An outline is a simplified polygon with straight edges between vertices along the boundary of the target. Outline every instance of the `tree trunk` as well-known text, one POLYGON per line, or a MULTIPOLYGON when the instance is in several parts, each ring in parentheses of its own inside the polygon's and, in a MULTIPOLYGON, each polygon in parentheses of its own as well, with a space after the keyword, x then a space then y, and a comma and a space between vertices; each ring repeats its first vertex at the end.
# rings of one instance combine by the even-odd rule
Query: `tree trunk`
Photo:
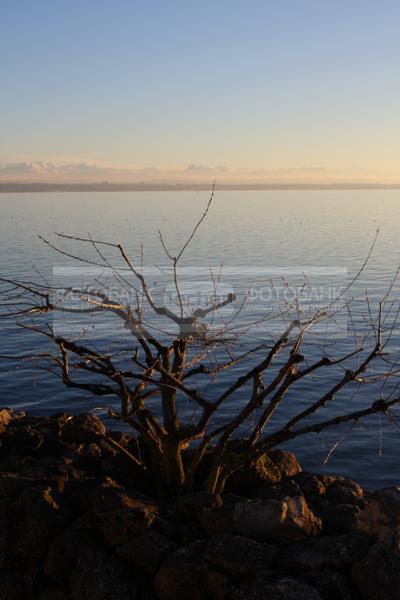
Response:
POLYGON ((163 455, 162 459, 161 472, 165 489, 167 494, 172 497, 178 496, 185 484, 185 472, 183 464, 180 446, 180 443, 173 440, 167 440, 163 448, 163 455))

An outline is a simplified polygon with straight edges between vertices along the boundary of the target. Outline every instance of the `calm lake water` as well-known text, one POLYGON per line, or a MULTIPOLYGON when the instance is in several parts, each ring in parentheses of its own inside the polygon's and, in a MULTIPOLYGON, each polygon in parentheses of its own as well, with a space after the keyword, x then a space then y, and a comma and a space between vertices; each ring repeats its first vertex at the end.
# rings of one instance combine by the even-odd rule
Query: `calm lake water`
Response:
MULTIPOLYGON (((187 253, 185 264, 197 267, 223 264, 228 275, 227 284, 243 289, 263 271, 284 274, 289 281, 301 272, 313 272, 325 290, 332 285, 343 288, 357 272, 367 255, 378 227, 380 231, 374 252, 364 272, 349 293, 354 299, 354 321, 359 329, 363 327, 362 312, 365 308, 364 296, 367 289, 373 306, 388 285, 400 261, 399 227, 400 223, 400 193, 396 191, 270 191, 248 192, 217 192, 208 217, 187 253), (328 280, 332 273, 336 273, 334 280, 328 280)), ((53 232, 57 231, 86 237, 88 232, 95 238, 122 243, 134 258, 138 260, 143 242, 145 262, 149 267, 166 263, 157 234, 160 228, 172 250, 180 246, 203 210, 208 198, 206 193, 177 192, 107 193, 0 194, 0 271, 3 276, 37 279, 36 268, 51 278, 54 267, 65 266, 67 262, 39 241, 38 234, 54 239, 53 232)), ((299 439, 288 445, 298 454, 305 468, 345 474, 370 487, 400 484, 400 429, 382 417, 374 416, 350 430, 346 427, 299 439), (333 445, 341 440, 325 466, 324 462, 333 445)), ((109 401, 65 389, 50 375, 33 369, 31 364, 0 361, 1 404, 42 414, 64 410, 72 411, 95 410, 102 416, 109 401)), ((1 320, 0 354, 30 352, 42 347, 36 336, 14 326, 11 321, 1 320)), ((305 384, 287 398, 270 427, 276 427, 315 397, 329 382, 328 374, 325 379, 305 384)), ((355 410, 376 398, 378 387, 368 384, 354 398, 351 391, 343 392, 324 413, 324 419, 345 410, 355 410)), ((338 316, 339 330, 334 335, 339 351, 350 347, 352 336, 345 312, 338 316)), ((233 414, 242 400, 239 396, 226 407, 226 414, 233 414)), ((322 343, 320 335, 318 345, 310 349, 310 359, 318 359, 322 343)), ((400 336, 395 334, 390 347, 395 353, 399 347, 400 336)), ((391 294, 396 306, 398 302, 398 285, 391 294)), ((221 384, 217 381, 211 392, 217 394, 221 384)), ((71 252, 74 244, 68 242, 64 246, 71 252)))

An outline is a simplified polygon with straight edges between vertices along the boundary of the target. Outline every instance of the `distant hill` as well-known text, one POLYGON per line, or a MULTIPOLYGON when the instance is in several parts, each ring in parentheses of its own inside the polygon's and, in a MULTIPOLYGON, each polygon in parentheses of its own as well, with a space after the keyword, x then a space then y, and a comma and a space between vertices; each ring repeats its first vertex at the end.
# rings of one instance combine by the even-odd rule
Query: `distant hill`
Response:
MULTIPOLYGON (((0 193, 71 192, 133 191, 209 191, 211 187, 210 183, 157 183, 153 182, 131 183, 114 183, 110 182, 92 183, 79 183, 15 182, 0 182, 0 193)), ((253 184, 249 183, 233 184, 226 183, 216 184, 215 188, 219 190, 332 190, 371 190, 400 189, 400 183, 389 184, 346 182, 336 183, 265 183, 253 184)))
POLYGON ((191 164, 184 168, 159 168, 151 166, 142 168, 129 168, 100 166, 83 162, 59 164, 41 161, 23 161, 14 163, 0 164, 0 191, 4 192, 124 190, 128 191, 157 190, 209 190, 213 180, 217 182, 219 189, 264 189, 378 189, 399 188, 400 180, 393 174, 385 176, 381 173, 373 173, 353 166, 337 170, 329 170, 322 167, 312 167, 277 169, 231 169, 225 166, 210 167, 206 165, 191 164))

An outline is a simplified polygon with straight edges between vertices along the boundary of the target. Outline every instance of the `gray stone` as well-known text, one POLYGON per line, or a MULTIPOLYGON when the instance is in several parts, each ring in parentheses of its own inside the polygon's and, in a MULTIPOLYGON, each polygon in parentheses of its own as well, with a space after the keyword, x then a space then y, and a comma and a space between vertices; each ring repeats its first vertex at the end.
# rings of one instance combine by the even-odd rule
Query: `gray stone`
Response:
POLYGON ((333 535, 349 533, 354 529, 356 522, 357 516, 360 511, 358 507, 351 504, 339 504, 337 505, 328 505, 321 511, 320 515, 323 522, 323 529, 324 533, 333 535))
POLYGON ((367 553, 371 545, 368 539, 363 536, 355 534, 348 534, 335 536, 317 537, 306 540, 298 541, 283 549, 276 560, 279 567, 290 572, 303 572, 319 570, 328 568, 334 570, 349 570, 355 561, 363 558, 367 553))
POLYGON ((357 514, 355 528, 359 531, 367 535, 371 535, 379 539, 384 539, 392 530, 400 525, 400 487, 391 487, 375 492, 369 496, 367 506, 357 514))
POLYGON ((318 502, 321 498, 326 492, 326 487, 322 480, 320 476, 303 471, 296 476, 294 480, 299 486, 307 501, 318 502))
POLYGON ((315 587, 320 594, 323 600, 355 600, 355 597, 352 591, 352 584, 344 574, 326 569, 318 571, 312 571, 302 575, 302 579, 311 586, 315 587))
POLYGON ((126 542, 133 536, 149 529, 153 523, 155 518, 155 514, 145 506, 137 506, 127 510, 119 510, 103 512, 97 516, 97 526, 105 541, 110 546, 116 546, 126 542))
POLYGON ((177 545, 159 533, 151 530, 129 539, 123 544, 116 547, 117 554, 138 571, 150 575, 155 575, 160 566, 163 561, 176 550, 177 545))
POLYGON ((277 550, 275 546, 271 544, 257 542, 248 538, 241 536, 229 534, 220 534, 213 537, 207 541, 205 551, 205 559, 216 567, 234 576, 241 576, 255 573, 259 570, 263 570, 270 568, 277 554, 277 550))
POLYGON ((378 542, 373 546, 363 560, 355 562, 352 572, 352 577, 361 595, 364 600, 394 600, 400 597, 400 534, 398 530, 393 530, 385 539, 378 542))
POLYGON ((220 509, 204 510, 200 517, 200 521, 205 530, 210 534, 223 533, 233 533, 261 541, 279 537, 296 539, 303 538, 318 532, 321 527, 321 522, 309 509, 304 497, 287 497, 283 500, 247 500, 243 499, 229 504, 224 504, 220 509))
POLYGON ((43 567, 44 572, 57 584, 67 585, 71 574, 82 554, 89 551, 95 544, 89 532, 82 528, 81 529, 78 523, 75 526, 62 532, 52 543, 47 554, 43 567))
POLYGON ((285 578, 276 583, 270 583, 267 578, 260 577, 243 584, 231 595, 230 600, 322 600, 321 596, 315 588, 303 582, 290 578, 285 578))
POLYGON ((217 570, 210 567, 204 559, 204 552, 205 546, 204 542, 198 541, 190 544, 179 549, 164 561, 155 578, 154 583, 159 600, 223 600, 230 588, 229 580, 226 576, 217 570))
POLYGON ((83 553, 79 558, 70 580, 70 589, 73 600, 136 600, 137 596, 137 584, 135 578, 132 573, 128 568, 121 564, 121 560, 112 555, 99 550, 91 550, 93 551, 83 553))
POLYGON ((352 480, 348 478, 340 476, 322 476, 322 479, 326 487, 326 498, 329 503, 334 504, 351 504, 363 508, 365 504, 364 499, 364 492, 361 486, 352 480))

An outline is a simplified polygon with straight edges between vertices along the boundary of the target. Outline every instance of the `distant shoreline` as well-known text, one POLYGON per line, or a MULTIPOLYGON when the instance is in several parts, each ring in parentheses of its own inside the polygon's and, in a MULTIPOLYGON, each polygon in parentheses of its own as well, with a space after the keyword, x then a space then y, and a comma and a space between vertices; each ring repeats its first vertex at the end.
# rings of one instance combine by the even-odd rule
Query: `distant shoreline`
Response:
MULTIPOLYGON (((156 183, 152 182, 146 183, 110 183, 106 182, 100 183, 57 183, 33 182, 29 183, 17 182, 0 182, 0 193, 76 192, 127 191, 133 192, 175 191, 210 191, 210 184, 200 183, 156 183)), ((216 184, 215 188, 221 191, 277 191, 347 190, 393 190, 400 189, 400 183, 382 184, 377 183, 340 182, 336 183, 286 183, 232 184, 226 183, 216 184)))

